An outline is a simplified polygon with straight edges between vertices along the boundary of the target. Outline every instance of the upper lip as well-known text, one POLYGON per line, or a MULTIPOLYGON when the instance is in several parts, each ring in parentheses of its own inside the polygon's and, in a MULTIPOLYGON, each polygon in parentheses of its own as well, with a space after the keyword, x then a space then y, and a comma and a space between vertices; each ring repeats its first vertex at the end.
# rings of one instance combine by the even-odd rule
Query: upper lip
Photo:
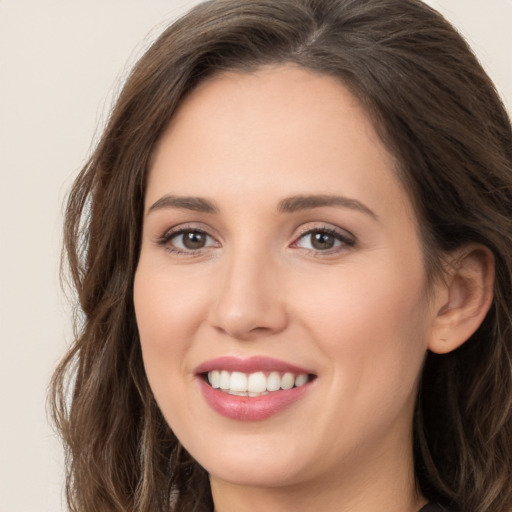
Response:
POLYGON ((208 360, 200 364, 195 370, 195 374, 203 374, 215 370, 224 370, 232 372, 236 371, 244 373, 252 373, 260 371, 267 372, 275 371, 284 373, 288 372, 296 374, 315 374, 312 371, 281 360, 265 356, 254 356, 247 358, 243 358, 231 356, 223 356, 208 360))

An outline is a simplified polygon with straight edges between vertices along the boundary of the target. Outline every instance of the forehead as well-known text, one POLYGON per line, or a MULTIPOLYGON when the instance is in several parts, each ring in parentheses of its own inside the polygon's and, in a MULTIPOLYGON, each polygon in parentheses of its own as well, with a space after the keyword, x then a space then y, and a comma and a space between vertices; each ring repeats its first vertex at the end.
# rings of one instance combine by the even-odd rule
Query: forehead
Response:
POLYGON ((248 195, 269 194, 269 190, 278 190, 283 195, 301 194, 306 191, 321 194, 337 192, 374 200, 372 196, 381 196, 384 189, 391 195, 387 199, 407 204, 408 199, 395 173, 395 160, 378 137, 371 120, 354 95, 338 79, 315 73, 293 65, 263 67, 251 73, 228 72, 216 75, 200 84, 184 100, 155 148, 148 183, 148 200, 156 200, 159 193, 194 194, 207 196, 214 193, 222 195, 243 185, 248 195))
MULTIPOLYGON (((373 124, 355 96, 336 78, 310 71, 292 64, 265 66, 250 72, 225 72, 217 74, 200 83, 180 104, 161 140, 178 132, 182 135, 212 135, 197 142, 202 145, 212 142, 220 142, 221 134, 227 134, 243 148, 244 136, 251 135, 251 144, 266 143, 265 149, 266 153, 274 148, 268 144, 270 138, 280 145, 286 141, 295 151, 300 150, 300 142, 306 137, 313 144, 322 143, 320 149, 329 150, 329 142, 337 140, 342 143, 341 137, 358 136, 374 139, 379 145, 373 124), (336 129, 335 137, 328 137, 327 132, 336 129), (213 141, 213 134, 218 140, 213 141)), ((385 151, 382 156, 390 160, 390 155, 385 151)))

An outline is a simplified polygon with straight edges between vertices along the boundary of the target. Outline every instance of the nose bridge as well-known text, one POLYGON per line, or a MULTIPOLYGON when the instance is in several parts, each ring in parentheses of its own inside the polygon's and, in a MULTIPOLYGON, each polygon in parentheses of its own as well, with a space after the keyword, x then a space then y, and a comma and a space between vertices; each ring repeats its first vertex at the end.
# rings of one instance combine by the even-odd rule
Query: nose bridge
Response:
POLYGON ((248 339, 258 335, 269 335, 280 331, 286 326, 287 320, 285 306, 279 287, 279 273, 278 264, 270 250, 260 246, 252 240, 232 247, 225 256, 219 278, 220 284, 215 302, 210 313, 210 319, 214 327, 237 339, 248 339))

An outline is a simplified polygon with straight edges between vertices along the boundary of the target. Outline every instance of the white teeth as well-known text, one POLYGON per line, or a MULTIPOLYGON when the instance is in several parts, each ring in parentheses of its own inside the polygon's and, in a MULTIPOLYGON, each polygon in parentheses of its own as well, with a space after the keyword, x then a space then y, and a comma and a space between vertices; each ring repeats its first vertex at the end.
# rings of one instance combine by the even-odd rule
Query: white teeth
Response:
POLYGON ((233 395, 242 396, 247 396, 247 392, 242 391, 230 390, 229 389, 229 394, 233 395))
POLYGON ((238 392, 247 392, 247 377, 244 373, 238 372, 232 372, 230 379, 230 390, 238 392))
POLYGON ((271 372, 267 378, 267 390, 270 391, 276 391, 280 389, 281 385, 281 377, 279 373, 277 372, 271 372))
POLYGON ((293 374, 289 373, 285 373, 282 378, 281 381, 281 388, 285 390, 290 389, 294 386, 295 378, 293 374))
POLYGON ((219 385, 220 389, 225 390, 231 389, 230 388, 230 376, 229 372, 225 371, 221 371, 220 376, 219 385))
POLYGON ((215 370, 211 372, 210 371, 209 377, 210 383, 213 388, 219 388, 220 386, 220 372, 216 370, 215 370))
POLYGON ((282 374, 276 371, 270 372, 267 377, 262 371, 248 374, 240 372, 229 372, 225 370, 214 370, 208 373, 208 381, 213 388, 220 389, 233 395, 254 397, 280 390, 286 390, 305 385, 309 379, 307 374, 301 374, 295 375, 289 372, 282 374))
POLYGON ((299 387, 307 383, 308 379, 308 376, 305 374, 301 374, 296 377, 295 378, 295 387, 299 387))
POLYGON ((249 375, 247 387, 248 391, 252 393, 259 393, 263 392, 267 390, 267 383, 266 378, 263 372, 257 372, 249 375))

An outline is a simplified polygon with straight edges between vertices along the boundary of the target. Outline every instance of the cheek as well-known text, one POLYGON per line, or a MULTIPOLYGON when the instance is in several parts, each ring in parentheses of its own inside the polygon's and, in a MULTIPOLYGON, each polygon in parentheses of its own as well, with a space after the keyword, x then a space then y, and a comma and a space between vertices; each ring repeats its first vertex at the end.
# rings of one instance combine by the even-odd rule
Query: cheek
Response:
POLYGON ((317 274, 315 282, 304 287, 307 291, 296 304, 303 312, 296 315, 304 319, 319 348, 328 359, 334 362, 332 367, 340 389, 349 387, 352 393, 408 393, 414 388, 426 352, 428 332, 428 309, 424 288, 424 276, 422 267, 412 268, 405 272, 385 260, 371 267, 366 266, 359 271, 355 267, 340 273, 338 280, 328 276, 321 280, 317 274))
POLYGON ((187 354, 193 341, 193 336, 201 321, 203 301, 200 296, 201 292, 191 279, 181 282, 167 277, 165 272, 145 264, 142 258, 134 280, 134 304, 145 370, 147 377, 156 399, 166 417, 168 412, 176 407, 183 396, 182 387, 190 378, 190 370, 187 366, 187 354))
POLYGON ((181 272, 177 276, 158 266, 146 264, 142 258, 135 275, 134 288, 134 301, 137 321, 142 345, 152 346, 163 351, 174 350, 181 344, 186 342, 197 328, 204 316, 206 297, 202 279, 196 279, 181 272))
POLYGON ((311 294, 303 299, 303 308, 309 307, 309 327, 326 363, 324 372, 328 377, 329 386, 324 395, 324 402, 330 411, 323 427, 326 436, 331 436, 336 441, 331 447, 334 452, 345 443, 361 446, 360 435, 365 439, 363 445, 370 446, 397 425, 402 425, 403 436, 407 434, 416 397, 418 381, 426 351, 427 322, 421 279, 404 279, 399 281, 387 273, 376 281, 376 274, 351 272, 345 275, 344 285, 333 289, 325 282, 324 293, 311 294))

